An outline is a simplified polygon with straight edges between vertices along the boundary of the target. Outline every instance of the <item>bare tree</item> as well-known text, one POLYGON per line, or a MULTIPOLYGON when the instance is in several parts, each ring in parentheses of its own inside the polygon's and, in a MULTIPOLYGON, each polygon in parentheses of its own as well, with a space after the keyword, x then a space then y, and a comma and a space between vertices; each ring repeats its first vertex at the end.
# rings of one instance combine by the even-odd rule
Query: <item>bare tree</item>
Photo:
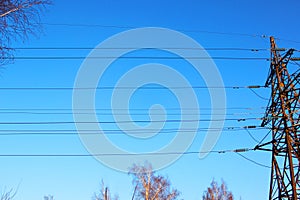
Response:
POLYGON ((177 189, 171 189, 171 185, 170 181, 166 178, 160 175, 155 175, 155 173, 152 168, 151 164, 147 163, 143 166, 137 165, 133 165, 133 166, 130 170, 129 174, 133 176, 133 183, 135 186, 135 190, 132 199, 137 200, 176 200, 180 193, 177 189))
POLYGON ((201 199, 206 200, 233 200, 233 194, 229 191, 228 191, 226 183, 223 180, 222 183, 219 187, 217 182, 213 180, 211 183, 210 188, 209 186, 205 192, 204 191, 203 198, 201 199))
POLYGON ((12 189, 8 190, 10 191, 3 190, 5 191, 1 194, 0 199, 1 200, 11 200, 15 197, 16 193, 17 192, 12 189))
POLYGON ((105 185, 103 179, 101 182, 101 191, 99 193, 95 193, 93 198, 91 199, 96 200, 117 200, 119 199, 117 195, 114 196, 114 198, 112 198, 108 187, 106 186, 105 185))
POLYGON ((49 196, 44 196, 44 200, 54 200, 54 197, 51 195, 47 195, 49 196))
POLYGON ((40 28, 40 15, 41 11, 46 7, 44 6, 51 4, 51 0, 0 0, 0 65, 6 64, 8 62, 13 58, 13 53, 12 53, 14 49, 10 47, 11 42, 16 40, 20 40, 25 41, 30 33, 35 35, 40 28))

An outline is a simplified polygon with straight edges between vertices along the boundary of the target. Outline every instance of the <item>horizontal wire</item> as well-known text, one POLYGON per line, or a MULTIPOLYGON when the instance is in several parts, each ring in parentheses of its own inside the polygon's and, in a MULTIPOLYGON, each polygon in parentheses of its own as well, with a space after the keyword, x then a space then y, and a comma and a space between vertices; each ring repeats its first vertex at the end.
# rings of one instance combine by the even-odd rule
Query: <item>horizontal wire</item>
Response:
MULTIPOLYGON (((157 131, 156 129, 147 129, 143 130, 143 129, 121 130, 105 129, 107 130, 80 130, 80 134, 89 135, 96 135, 100 134, 109 135, 125 135, 127 131, 131 134, 141 135, 146 133, 150 133, 157 132, 157 134, 178 133, 197 133, 211 131, 240 131, 246 129, 245 127, 227 127, 225 128, 217 128, 213 129, 213 128, 191 129, 185 129, 181 130, 177 129, 165 129, 157 131)), ((52 130, 11 130, 7 129, 9 130, 0 130, 0 136, 9 136, 30 135, 46 135, 50 136, 59 135, 65 135, 63 136, 70 135, 79 135, 79 131, 73 130, 66 130, 62 129, 52 130)), ((258 127, 254 128, 251 129, 255 130, 268 130, 267 128, 263 127, 258 127)))
MULTIPOLYGON (((174 133, 179 131, 179 128, 167 128, 159 130, 155 129, 143 128, 138 129, 96 129, 92 129, 80 130, 80 132, 84 132, 86 134, 100 134, 102 130, 105 134, 114 134, 112 135, 124 134, 124 132, 127 132, 141 134, 148 132, 153 132, 166 133, 174 133)), ((0 129, 0 133, 1 135, 18 134, 52 134, 68 134, 72 135, 72 134, 76 135, 78 134, 78 130, 72 129, 0 129)), ((194 132, 221 131, 239 131, 247 129, 250 129, 254 131, 263 130, 269 130, 272 128, 257 126, 252 126, 234 126, 230 127, 214 128, 211 127, 207 128, 196 128, 198 129, 188 128, 180 129, 180 132, 194 132)))
MULTIPOLYGON (((86 56, 17 56, 12 58, 16 60, 73 60, 94 59, 151 59, 172 60, 184 60, 188 59, 195 60, 207 60, 211 59, 216 60, 259 60, 269 61, 270 59, 271 58, 259 57, 195 57, 182 57, 162 56, 119 56, 121 57, 111 56, 96 57, 86 56)), ((12 59, 11 57, 1 57, 1 59, 12 59)))
MULTIPOLYGON (((88 154, 38 154, 31 155, 27 154, 10 154, 12 155, 5 154, 1 154, 0 156, 28 156, 45 157, 43 156, 49 157, 53 156, 54 157, 58 156, 68 157, 72 157, 77 156, 75 157, 97 156, 129 156, 133 154, 96 154, 92 155, 88 154)), ((216 151, 196 152, 192 151, 188 152, 177 152, 155 153, 134 154, 137 155, 161 155, 182 154, 189 154, 210 153, 216 153, 235 152, 239 155, 248 160, 252 162, 261 166, 267 167, 269 166, 262 165, 254 161, 247 158, 239 153, 235 150, 227 150, 223 151, 216 151)), ((204 31, 186 30, 184 31, 191 32, 201 32, 217 34, 239 35, 244 36, 260 37, 264 38, 267 36, 261 35, 262 36, 249 34, 233 33, 216 32, 204 31)), ((220 59, 249 60, 269 60, 269 58, 251 58, 223 57, 213 57, 213 59, 220 59)), ((151 58, 158 59, 178 59, 175 57, 136 57, 134 58, 143 59, 147 59, 151 58)), ((52 57, 49 59, 85 59, 85 57, 52 57)), ((17 57, 14 59, 48 59, 50 58, 44 57, 17 57)), ((133 28, 135 27, 124 26, 120 27, 116 26, 101 26, 103 27, 124 28, 133 28)), ((49 25, 60 25, 75 26, 79 26, 79 24, 75 25, 67 24, 46 24, 49 25)), ((188 59, 211 59, 209 58, 204 58, 192 57, 188 59)), ((80 26, 95 26, 99 27, 100 25, 86 25, 81 24, 80 26)), ((128 59, 132 59, 135 57, 124 57, 128 59)), ((95 57, 91 59, 99 59, 101 58, 95 57)), ((140 122, 144 122, 146 121, 142 121, 140 122)), ((254 118, 257 119, 259 118, 254 118)), ((87 122, 82 122, 85 123, 87 122)))
MULTIPOLYGON (((130 26, 113 25, 93 24, 73 23, 42 23, 43 25, 56 26, 78 27, 100 28, 110 28, 127 29, 131 29, 142 28, 144 27, 130 26)), ((264 34, 252 34, 246 33, 226 32, 215 31, 201 30, 181 29, 176 29, 174 30, 185 32, 204 33, 208 34, 225 35, 240 36, 249 37, 266 39, 270 37, 270 35, 264 34)), ((275 39, 284 41, 296 43, 300 43, 300 41, 292 40, 284 38, 279 37, 275 37, 275 39)))
MULTIPOLYGON (((230 47, 162 47, 164 46, 158 47, 107 47, 80 47, 72 46, 74 47, 59 46, 55 47, 53 46, 51 47, 1 47, 1 49, 8 50, 98 50, 149 50, 182 50, 213 51, 248 51, 253 52, 266 51, 270 51, 273 49, 269 48, 250 48, 230 47)), ((276 49, 279 51, 285 51, 287 50, 283 48, 281 49, 276 49)), ((293 48, 294 51, 299 52, 300 52, 300 50, 294 49, 293 48)))
POLYGON ((154 120, 153 121, 149 120, 139 120, 119 121, 96 121, 98 122, 88 121, 84 122, 84 121, 77 122, 73 121, 44 121, 26 122, 0 122, 0 125, 38 125, 57 124, 112 124, 131 123, 173 123, 192 122, 202 122, 221 121, 238 121, 259 120, 259 121, 263 119, 264 118, 229 118, 225 119, 219 118, 221 119, 201 119, 197 120, 191 119, 184 120, 180 119, 154 120))
MULTIPOLYGON (((74 115, 72 114, 80 115, 89 115, 93 114, 100 115, 109 115, 107 116, 116 115, 122 115, 141 116, 148 116, 150 115, 149 112, 143 113, 137 113, 127 112, 119 113, 121 112, 115 113, 117 112, 109 113, 104 113, 84 112, 38 112, 18 111, 2 111, 0 108, 0 114, 20 114, 39 115, 74 115)), ((199 114, 191 113, 166 113, 168 114, 162 113, 151 113, 151 115, 156 116, 163 116, 167 115, 172 116, 184 116, 188 115, 192 116, 195 115, 199 115, 199 114)), ((262 112, 260 113, 256 112, 258 113, 226 113, 226 116, 236 116, 255 115, 262 115, 266 114, 262 112)), ((210 116, 213 114, 209 113, 200 113, 200 117, 201 116, 210 116)), ((222 113, 214 113, 214 115, 225 115, 222 113)))
MULTIPOLYGON (((62 26, 77 27, 81 27, 100 28, 109 28, 128 29, 132 29, 141 28, 143 27, 131 26, 112 25, 95 24, 91 24, 75 23, 42 23, 43 25, 56 26, 62 26)), ((244 36, 249 37, 266 38, 269 36, 265 35, 253 34, 242 33, 226 32, 214 31, 200 30, 182 29, 175 29, 175 30, 184 32, 188 32, 203 33, 210 34, 227 35, 244 36)))
POLYGON ((241 154, 240 152, 244 152, 253 151, 253 149, 247 148, 243 148, 241 149, 225 150, 221 150, 201 151, 191 151, 179 152, 173 151, 175 152, 159 152, 139 153, 109 153, 89 154, 0 154, 0 157, 97 157, 101 156, 105 157, 110 156, 129 156, 127 157, 134 156, 158 156, 179 155, 189 155, 200 154, 213 153, 220 154, 231 153, 235 153, 237 154, 248 161, 262 167, 268 168, 272 168, 271 167, 257 162, 241 154))
MULTIPOLYGON (((213 127, 207 128, 200 128, 196 129, 192 128, 185 128, 180 130, 185 131, 206 131, 210 130, 214 131, 225 130, 242 130, 246 129, 257 130, 267 130, 272 129, 268 127, 254 126, 225 126, 227 127, 217 128, 211 128, 213 127)), ((77 133, 77 129, 0 129, 0 132, 72 132, 77 133)), ((101 129, 101 131, 110 132, 118 132, 122 131, 129 132, 140 132, 153 131, 157 131, 157 129, 142 128, 140 129, 122 129, 124 130, 118 129, 101 129)), ((100 129, 95 130, 91 129, 87 129, 85 130, 79 130, 81 131, 94 133, 92 132, 98 133, 100 129)), ((164 131, 177 131, 180 129, 176 128, 165 128, 164 131)))
MULTIPOLYGON (((97 108, 93 109, 85 108, 80 109, 76 108, 72 109, 74 108, 0 108, 0 111, 95 111, 128 111, 126 110, 133 111, 149 111, 149 108, 112 108, 114 109, 106 108, 97 108)), ((209 107, 191 108, 183 108, 169 107, 163 108, 166 110, 176 111, 185 110, 190 110, 192 111, 196 109, 205 110, 252 110, 264 110, 268 107, 263 106, 261 107, 229 107, 219 108, 221 107, 213 108, 209 107)), ((153 110, 160 110, 162 109, 155 108, 150 109, 153 110)))
MULTIPOLYGON (((163 155, 186 155, 191 154, 210 153, 218 153, 220 154, 232 152, 236 152, 241 149, 235 149, 233 150, 222 150, 202 151, 193 151, 179 152, 173 151, 175 152, 158 152, 138 153, 109 153, 89 154, 0 154, 0 157, 84 157, 103 156, 144 156, 163 155)), ((253 151, 253 149, 249 149, 245 148, 242 150, 247 151, 253 151)))
POLYGON ((295 43, 300 43, 300 41, 292 40, 283 38, 275 37, 274 39, 288 42, 295 43))
POLYGON ((125 86, 115 86, 117 87, 111 86, 91 87, 83 87, 79 88, 73 87, 0 87, 0 90, 109 90, 114 89, 127 90, 131 89, 148 90, 159 90, 180 89, 187 89, 191 88, 196 89, 205 89, 209 88, 214 89, 224 89, 222 88, 229 89, 251 89, 251 91, 254 87, 255 89, 262 88, 269 88, 263 85, 255 85, 253 86, 209 86, 211 87, 205 86, 192 86, 188 87, 184 86, 165 87, 161 86, 145 86, 141 87, 125 86))
MULTIPOLYGON (((253 52, 266 51, 270 51, 273 49, 269 48, 250 48, 230 47, 179 47, 129 47, 63 47, 65 46, 59 47, 60 46, 56 47, 51 46, 53 47, 0 47, 3 50, 185 50, 206 51, 246 51, 253 52)), ((286 51, 286 49, 277 49, 281 51, 286 51)), ((293 48, 294 51, 299 52, 300 52, 300 50, 294 49, 293 48)))
POLYGON ((8 49, 21 50, 92 50, 96 49, 107 50, 136 50, 134 49, 145 50, 169 49, 180 50, 190 50, 217 51, 249 51, 253 52, 262 51, 268 51, 271 49, 269 48, 245 48, 225 47, 208 48, 186 47, 154 47, 156 48, 151 47, 147 48, 135 47, 12 47, 8 49))

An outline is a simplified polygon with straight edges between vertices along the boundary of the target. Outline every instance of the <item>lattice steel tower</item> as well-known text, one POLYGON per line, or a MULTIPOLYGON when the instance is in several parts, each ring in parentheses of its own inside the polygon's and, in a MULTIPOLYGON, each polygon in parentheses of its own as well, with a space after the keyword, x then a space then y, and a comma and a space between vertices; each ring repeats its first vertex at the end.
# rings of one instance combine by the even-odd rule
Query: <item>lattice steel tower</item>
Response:
POLYGON ((284 50, 277 47, 273 37, 270 38, 271 46, 271 61, 269 74, 266 82, 266 86, 271 88, 271 98, 262 122, 262 126, 271 128, 272 134, 272 141, 257 146, 256 149, 271 151, 272 153, 272 164, 270 185, 269 200, 282 199, 295 200, 300 199, 300 183, 299 179, 300 151, 299 145, 300 139, 299 130, 300 124, 300 101, 299 103, 300 69, 298 65, 292 74, 290 74, 287 68, 289 61, 293 60, 292 55, 295 49, 291 49, 282 54, 279 53, 284 50))

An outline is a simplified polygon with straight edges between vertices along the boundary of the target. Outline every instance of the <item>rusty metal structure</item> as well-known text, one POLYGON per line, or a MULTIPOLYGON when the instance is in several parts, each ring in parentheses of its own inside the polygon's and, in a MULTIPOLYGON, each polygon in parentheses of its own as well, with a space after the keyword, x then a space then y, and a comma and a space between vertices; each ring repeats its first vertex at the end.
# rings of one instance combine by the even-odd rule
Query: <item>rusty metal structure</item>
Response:
POLYGON ((300 88, 300 67, 293 66, 294 69, 287 68, 288 63, 293 60, 292 56, 294 52, 294 49, 285 50, 277 47, 273 37, 270 37, 271 48, 270 71, 265 86, 270 87, 271 89, 271 98, 267 107, 261 126, 271 128, 272 140, 266 143, 256 146, 255 149, 268 151, 272 151, 272 160, 271 175, 269 195, 269 199, 276 200, 286 199, 287 200, 295 200, 300 199, 300 168, 300 147, 299 149, 300 139, 299 131, 300 123, 300 104, 299 100, 300 88), (288 73, 293 70, 293 73, 288 73))

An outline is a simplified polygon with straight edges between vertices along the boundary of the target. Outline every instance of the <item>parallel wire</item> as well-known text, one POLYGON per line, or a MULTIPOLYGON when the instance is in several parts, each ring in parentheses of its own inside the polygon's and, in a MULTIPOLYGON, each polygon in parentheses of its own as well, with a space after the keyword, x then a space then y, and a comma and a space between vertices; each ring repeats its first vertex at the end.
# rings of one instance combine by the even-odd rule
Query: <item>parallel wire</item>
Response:
MULTIPOLYGON (((78 156, 82 157, 91 156, 129 156, 133 154, 97 154, 93 155, 87 154, 54 154, 48 155, 44 154, 24 155, 26 154, 12 155, 8 155, 2 154, 1 156, 33 156, 37 157, 44 156, 50 157, 52 156, 57 157, 55 156, 71 157, 78 156)), ((216 153, 235 152, 239 155, 248 160, 260 166, 267 167, 269 166, 263 165, 252 160, 242 155, 238 152, 234 150, 227 150, 223 151, 218 151, 196 152, 170 152, 162 154, 160 153, 149 153, 152 155, 159 155, 182 154, 189 154, 210 153, 216 153)), ((17 57, 14 59, 85 59, 85 57, 17 57)), ((211 59, 241 60, 269 60, 269 58, 261 58, 241 57, 214 57, 211 59)), ((231 33, 213 32, 205 31, 183 30, 180 31, 199 32, 203 32, 213 34, 224 34, 245 36, 258 37, 264 38, 267 36, 251 35, 249 34, 231 33)), ((133 59, 179 59, 176 57, 122 57, 120 58, 133 59)), ((119 27, 121 26, 102 26, 100 27, 121 28, 135 28, 133 27, 125 26, 119 27)), ((210 59, 212 58, 201 57, 203 58, 197 57, 192 57, 188 59, 210 59)), ((244 49, 243 50, 252 51, 260 51, 257 49, 244 49)), ((95 57, 91 59, 102 59, 102 57, 95 57)), ((65 25, 69 26, 71 24, 54 24, 57 25, 65 25)), ((228 50, 242 50, 242 49, 225 49, 228 50)), ((209 49, 212 50, 222 50, 220 49, 209 49)), ((86 26, 92 26, 90 25, 83 25, 86 26)), ((257 119, 262 120, 259 118, 254 118, 257 119)), ((177 120, 171 120, 175 122, 177 120)), ((143 155, 149 155, 148 153, 143 155)), ((55 25, 53 24, 47 24, 50 25, 55 25)), ((98 28, 99 26, 100 25, 96 25, 98 28)), ((138 154, 138 155, 142 155, 143 154, 138 154)), ((66 88, 62 88, 60 89, 64 89, 66 88)), ((140 122, 144 122, 146 121, 142 121, 140 122)), ((249 132, 247 128, 247 132, 249 132)), ((74 23, 73 25, 70 26, 74 26, 74 23)), ((95 25, 92 25, 93 26, 95 27, 95 25)), ((107 57, 103 58, 106 59, 107 57)), ((238 119, 233 119, 236 120, 238 119)), ((246 119, 241 119, 244 120, 246 119)))
MULTIPOLYGON (((134 154, 96 154, 92 155, 88 154, 31 154, 1 154, 0 157, 79 157, 102 156, 130 156, 134 154)), ((211 153, 217 153, 234 152, 245 159, 255 164, 263 167, 270 168, 270 167, 259 163, 250 159, 239 153, 239 151, 233 150, 226 150, 224 151, 217 151, 195 152, 177 152, 155 153, 140 153, 135 155, 160 155, 183 154, 188 154, 211 153)), ((255 37, 266 38, 266 35, 249 34, 239 33, 217 32, 198 30, 187 30, 179 29, 179 31, 192 32, 197 32, 213 34, 233 35, 255 37)), ((137 28, 132 26, 114 26, 83 24, 57 24, 45 23, 45 25, 64 26, 73 26, 90 27, 113 28, 137 28)), ((239 57, 212 57, 212 59, 236 60, 265 60, 269 61, 269 58, 265 58, 239 57)), ((85 57, 76 57, 15 57, 15 59, 76 59, 85 59, 85 57)), ((133 59, 179 59, 176 57, 122 57, 120 58, 133 59)), ((93 48, 78 48, 74 47, 66 48, 61 47, 57 48, 53 48, 15 48, 21 50, 30 49, 34 49, 38 50, 45 49, 49 50, 54 49, 58 50, 59 49, 95 49, 93 48)), ((266 49, 239 49, 229 48, 225 49, 219 48, 221 49, 215 48, 207 48, 204 50, 242 50, 253 51, 268 50, 266 49)), ((210 57, 192 57, 188 59, 211 59, 210 57)), ((110 58, 112 57, 95 57, 91 59, 103 59, 110 58)), ((291 42, 300 43, 300 42, 278 38, 276 39, 285 40, 291 42)), ((246 130, 250 135, 252 134, 246 128, 246 130)), ((260 143, 263 141, 268 134, 267 134, 260 143)), ((40 89, 39 87, 35 89, 40 89)), ((259 119, 258 117, 254 119, 259 119)), ((140 122, 145 122, 144 120, 140 122)), ((50 123, 55 123, 54 121, 50 123)), ((258 141, 255 139, 256 143, 258 141)), ((1 89, 6 89, 4 88, 0 88, 1 89)))
POLYGON ((139 120, 119 121, 99 121, 95 122, 91 121, 81 121, 77 122, 73 121, 37 121, 25 122, 27 121, 19 122, 0 122, 0 125, 43 125, 62 124, 113 124, 140 123, 172 123, 191 122, 201 122, 220 121, 240 121, 257 120, 261 121, 263 119, 261 118, 229 118, 225 119, 221 118, 219 119, 198 119, 200 120, 190 119, 184 120, 180 119, 176 119, 158 120, 139 120))
POLYGON ((127 156, 125 157, 136 156, 160 156, 179 155, 190 155, 204 153, 214 153, 218 154, 231 153, 235 153, 250 162, 262 167, 269 168, 271 167, 266 165, 265 165, 246 157, 239 152, 244 152, 253 151, 253 149, 243 148, 244 149, 223 150, 200 151, 196 151, 176 152, 158 152, 138 153, 109 153, 89 154, 0 154, 0 157, 100 157, 98 156, 104 157, 111 156, 109 157, 127 156))
MULTIPOLYGON (((0 130, 0 136, 8 136, 29 135, 61 135, 59 136, 65 135, 63 136, 70 135, 78 135, 78 131, 69 129, 70 130, 62 129, 56 129, 52 130, 50 129, 46 130, 40 129, 29 130, 23 129, 24 130, 3 129, 5 130, 0 130)), ((85 135, 95 135, 100 134, 109 135, 125 135, 127 131, 128 132, 138 135, 141 134, 156 132, 158 130, 152 129, 140 129, 142 130, 137 129, 127 130, 109 129, 105 129, 103 130, 81 130, 79 131, 84 132, 85 135)), ((185 129, 181 130, 177 129, 164 129, 158 132, 159 134, 180 133, 198 133, 210 131, 222 131, 226 132, 226 131, 230 132, 235 131, 240 131, 245 129, 245 127, 226 127, 222 128, 207 128, 195 129, 185 129)), ((258 128, 253 128, 253 130, 267 130, 267 128, 261 127, 256 127, 258 128)))
POLYGON ((240 153, 238 152, 242 152, 253 151, 253 149, 244 148, 244 149, 223 150, 200 151, 196 151, 176 152, 159 152, 139 153, 109 153, 89 154, 0 154, 0 157, 100 157, 98 156, 104 157, 111 156, 109 157, 127 156, 125 157, 136 156, 160 156, 179 155, 190 155, 208 153, 224 154, 225 153, 235 153, 237 154, 248 161, 249 161, 259 166, 267 168, 270 168, 270 166, 265 165, 253 160, 248 158, 240 153))

